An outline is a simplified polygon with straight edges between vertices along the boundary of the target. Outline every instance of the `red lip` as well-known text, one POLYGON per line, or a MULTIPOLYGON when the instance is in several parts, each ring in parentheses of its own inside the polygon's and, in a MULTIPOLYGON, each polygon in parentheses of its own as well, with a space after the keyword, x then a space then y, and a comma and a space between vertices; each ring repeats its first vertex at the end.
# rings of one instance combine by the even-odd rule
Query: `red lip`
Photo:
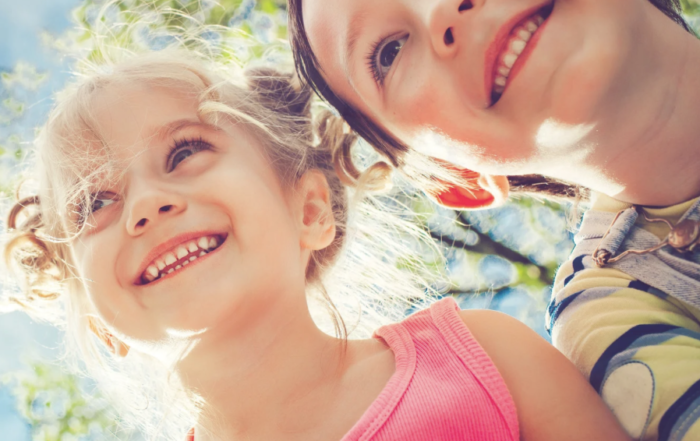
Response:
MULTIPOLYGON (((526 10, 513 17, 501 26, 495 36, 485 53, 485 70, 484 74, 485 88, 486 95, 489 105, 491 104, 491 92, 493 87, 494 71, 498 56, 503 50, 513 29, 521 22, 546 7, 553 4, 549 1, 526 10)), ((540 30, 546 24, 546 20, 534 34, 523 52, 518 58, 508 78, 510 83, 520 67, 534 47, 539 38, 540 30)))
MULTIPOLYGON (((221 245, 228 235, 225 233, 212 231, 212 230, 192 232, 181 234, 170 239, 151 250, 142 261, 139 267, 136 278, 134 282, 135 285, 144 285, 141 281, 141 277, 151 262, 156 258, 167 251, 181 244, 203 236, 217 236, 221 238, 221 245)), ((147 285, 150 285, 159 280, 159 279, 147 285)), ((218 247, 215 251, 221 247, 218 247)))

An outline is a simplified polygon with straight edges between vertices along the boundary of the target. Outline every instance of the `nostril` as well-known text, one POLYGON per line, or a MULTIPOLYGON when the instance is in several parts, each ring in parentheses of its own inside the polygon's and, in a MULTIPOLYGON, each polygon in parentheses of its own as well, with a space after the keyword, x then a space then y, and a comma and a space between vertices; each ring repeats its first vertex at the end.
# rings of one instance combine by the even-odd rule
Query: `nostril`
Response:
POLYGON ((168 212, 172 209, 172 205, 168 205, 161 207, 159 210, 159 212, 163 213, 168 212))
POLYGON ((452 28, 448 28, 444 35, 444 43, 448 46, 452 45, 454 42, 454 37, 452 32, 452 28))
POLYGON ((472 9, 473 5, 470 0, 463 0, 458 9, 459 12, 462 12, 467 10, 472 9))
POLYGON ((142 227, 146 225, 147 221, 147 219, 143 218, 135 225, 138 227, 142 227))

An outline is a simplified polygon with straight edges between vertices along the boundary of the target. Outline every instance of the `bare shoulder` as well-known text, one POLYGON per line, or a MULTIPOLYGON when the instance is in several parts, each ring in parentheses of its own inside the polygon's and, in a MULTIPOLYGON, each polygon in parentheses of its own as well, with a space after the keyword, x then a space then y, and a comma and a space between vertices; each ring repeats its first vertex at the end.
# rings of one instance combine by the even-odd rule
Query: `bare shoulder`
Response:
POLYGON ((523 358, 530 359, 534 356, 541 357, 546 357, 546 363, 570 367, 570 363, 560 352, 534 331, 520 321, 504 313, 490 310, 461 310, 459 314, 464 323, 482 347, 492 359, 499 370, 507 370, 511 364, 519 369, 523 369, 523 358))
POLYGON ((623 440, 629 439, 605 405, 584 377, 565 356, 529 327, 516 319, 500 312, 485 310, 465 310, 458 313, 474 337, 493 362, 510 392, 518 414, 522 440, 588 440, 592 439, 623 440))
POLYGON ((492 327, 497 328, 503 326, 510 328, 520 328, 529 329, 525 324, 507 314, 497 311, 485 309, 468 309, 466 310, 460 310, 458 313, 465 324, 470 328, 475 327, 480 329, 484 327, 488 329, 492 327))
POLYGON ((493 361, 507 383, 511 382, 518 386, 518 381, 528 381, 540 377, 542 372, 555 371, 561 373, 558 377, 547 380, 552 382, 564 377, 572 377, 578 380, 584 380, 582 376, 569 360, 558 350, 533 330, 520 321, 504 313, 490 310, 463 310, 458 313, 465 324, 480 345, 493 361))

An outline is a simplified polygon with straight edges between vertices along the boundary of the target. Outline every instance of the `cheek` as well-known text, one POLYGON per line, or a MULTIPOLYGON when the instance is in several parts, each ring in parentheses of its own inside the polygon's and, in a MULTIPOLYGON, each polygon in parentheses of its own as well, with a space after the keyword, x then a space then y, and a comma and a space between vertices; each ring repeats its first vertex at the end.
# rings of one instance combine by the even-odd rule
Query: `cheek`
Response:
POLYGON ((457 98, 455 91, 449 89, 447 84, 433 81, 427 81, 414 87, 408 88, 406 93, 397 93, 386 125, 392 133, 421 153, 448 161, 462 167, 479 170, 484 167, 483 160, 495 155, 502 157, 508 156, 508 146, 514 145, 501 138, 506 131, 503 121, 476 111, 457 98), (492 130, 484 130, 489 125, 492 130))
POLYGON ((393 126, 402 131, 409 131, 428 126, 434 126, 444 121, 445 117, 454 112, 456 103, 455 92, 448 81, 438 81, 437 73, 426 67, 407 70, 409 71, 403 73, 403 77, 394 79, 394 83, 389 85, 385 100, 387 104, 384 119, 388 120, 390 126, 393 126))
POLYGON ((461 143, 481 146, 492 145, 497 138, 496 134, 503 133, 504 119, 499 120, 490 115, 481 107, 475 106, 469 98, 465 96, 464 91, 470 89, 455 82, 454 77, 459 75, 450 74, 446 69, 428 66, 416 66, 410 73, 397 81, 394 89, 389 88, 386 99, 387 107, 382 118, 389 130, 405 140, 411 140, 427 130, 437 132, 442 136, 461 143), (487 124, 499 130, 491 131, 483 130, 487 124))
POLYGON ((294 283, 298 283, 301 275, 299 238, 287 200, 280 188, 273 173, 260 165, 251 164, 245 168, 232 164, 222 163, 218 172, 208 175, 197 194, 191 196, 205 207, 213 207, 212 216, 225 216, 230 227, 229 235, 218 257, 206 265, 212 276, 201 280, 181 279, 182 296, 177 305, 171 305, 162 313, 163 321, 168 327, 190 330, 231 326, 240 326, 256 316, 250 311, 258 311, 275 304, 279 297, 294 283), (206 308, 201 302, 206 297, 206 308))
POLYGON ((85 239, 75 250, 76 260, 80 274, 83 278, 88 288, 90 299, 104 320, 109 320, 112 308, 111 306, 114 302, 112 293, 118 286, 114 271, 114 265, 117 258, 114 243, 101 237, 85 239))
POLYGON ((545 118, 530 111, 525 116, 498 108, 480 108, 473 105, 459 93, 459 86, 446 77, 439 78, 440 71, 434 73, 438 78, 431 77, 428 69, 422 69, 410 77, 410 81, 398 84, 395 90, 390 90, 387 99, 388 105, 381 120, 388 130, 423 154, 434 156, 475 171, 497 175, 532 173, 539 163, 538 153, 535 144, 537 129, 545 118))
POLYGON ((102 231, 99 237, 88 238, 74 250, 80 275, 84 279, 91 308, 105 323, 109 323, 118 333, 135 339, 152 340, 159 338, 148 326, 149 321, 132 293, 120 283, 118 276, 118 251, 116 239, 110 236, 108 231, 102 231))
MULTIPOLYGON (((250 256, 251 270, 257 274, 259 270, 264 273, 285 273, 285 268, 294 267, 293 257, 299 255, 299 233, 294 222, 293 214, 287 203, 286 197, 272 181, 256 179, 256 175, 246 180, 255 191, 240 190, 235 198, 236 203, 229 206, 229 212, 233 217, 233 237, 239 245, 242 256, 250 256)), ((266 277, 259 281, 265 283, 269 282, 266 277)))
POLYGON ((240 242, 242 256, 250 256, 251 271, 261 278, 258 281, 251 279, 251 283, 263 284, 276 283, 280 280, 292 277, 299 271, 300 256, 301 252, 299 227, 296 222, 294 210, 290 205, 290 198, 283 189, 272 172, 268 170, 269 174, 263 179, 258 175, 245 180, 250 183, 251 191, 241 190, 239 201, 230 211, 237 217, 233 224, 235 239, 240 242), (277 274, 278 280, 270 280, 270 274, 277 274))
MULTIPOLYGON (((539 54, 535 61, 542 68, 542 78, 548 78, 547 95, 550 114, 546 116, 567 124, 577 124, 594 122, 604 115, 614 114, 617 110, 614 105, 617 93, 634 84, 639 74, 647 70, 648 66, 635 66, 633 54, 637 51, 644 52, 647 48, 643 29, 636 29, 646 20, 639 14, 648 0, 618 0, 614 2, 604 2, 596 0, 580 0, 575 2, 561 2, 539 43, 537 50, 539 54)), ((632 90, 633 95, 639 92, 632 90)))

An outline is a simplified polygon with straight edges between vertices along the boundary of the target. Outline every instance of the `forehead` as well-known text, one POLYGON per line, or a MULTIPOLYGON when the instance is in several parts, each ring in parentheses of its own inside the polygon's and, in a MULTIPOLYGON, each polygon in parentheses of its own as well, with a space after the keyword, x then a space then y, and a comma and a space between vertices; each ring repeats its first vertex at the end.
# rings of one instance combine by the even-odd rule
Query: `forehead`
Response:
POLYGON ((321 58, 325 59, 332 55, 334 51, 331 49, 338 45, 339 36, 345 33, 345 26, 341 18, 348 17, 349 7, 346 2, 339 0, 301 0, 301 6, 302 18, 307 34, 310 43, 315 54, 321 58))
POLYGON ((155 143, 162 142, 167 135, 165 129, 174 122, 189 120, 198 121, 198 101, 194 92, 181 89, 171 89, 149 84, 119 84, 108 86, 96 94, 93 101, 93 113, 99 137, 115 159, 129 159, 155 143))
POLYGON ((52 175, 74 190, 86 185, 99 187, 115 185, 124 171, 135 164, 135 160, 148 148, 172 142, 170 134, 185 122, 198 123, 198 101, 194 91, 182 88, 169 88, 131 82, 131 84, 113 84, 102 85, 91 92, 88 99, 78 99, 59 120, 56 129, 49 135, 54 138, 53 147, 46 151, 48 164, 61 164, 52 175))
POLYGON ((329 83, 340 83, 331 85, 334 89, 339 86, 346 87, 351 85, 347 80, 348 76, 346 67, 345 50, 349 43, 354 42, 348 39, 353 23, 357 22, 357 17, 368 13, 366 9, 360 7, 364 0, 353 1, 343 0, 301 0, 302 8, 302 17, 308 40, 311 47, 322 68, 324 76, 329 83))

